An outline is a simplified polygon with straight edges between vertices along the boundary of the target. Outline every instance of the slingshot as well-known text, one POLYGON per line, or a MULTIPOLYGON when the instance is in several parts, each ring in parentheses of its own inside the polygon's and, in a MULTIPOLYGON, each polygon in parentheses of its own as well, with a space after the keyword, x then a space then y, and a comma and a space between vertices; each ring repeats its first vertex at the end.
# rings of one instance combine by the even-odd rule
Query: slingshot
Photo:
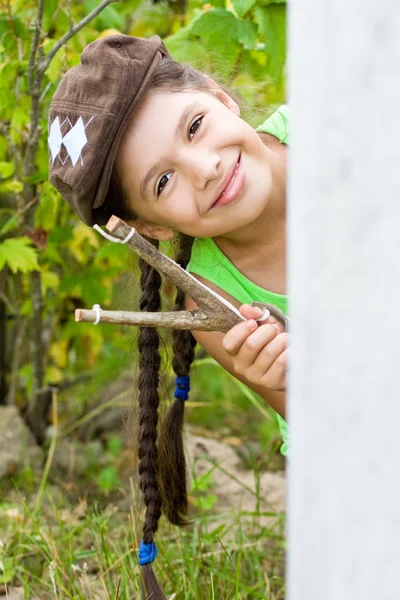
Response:
MULTIPOLYGON (((79 322, 106 323, 151 327, 163 327, 177 329, 186 329, 202 331, 227 332, 235 325, 245 319, 232 304, 200 282, 171 259, 159 251, 132 228, 116 216, 112 216, 106 224, 106 228, 110 234, 115 234, 119 237, 114 237, 104 232, 98 225, 93 227, 110 241, 129 245, 144 260, 162 274, 174 282, 179 288, 190 296, 197 304, 199 308, 189 311, 157 312, 135 312, 102 310, 97 304, 91 309, 75 309, 75 321, 79 322)), ((252 305, 268 311, 258 321, 264 321, 270 314, 283 324, 286 332, 290 321, 283 312, 274 305, 254 301, 252 305)))

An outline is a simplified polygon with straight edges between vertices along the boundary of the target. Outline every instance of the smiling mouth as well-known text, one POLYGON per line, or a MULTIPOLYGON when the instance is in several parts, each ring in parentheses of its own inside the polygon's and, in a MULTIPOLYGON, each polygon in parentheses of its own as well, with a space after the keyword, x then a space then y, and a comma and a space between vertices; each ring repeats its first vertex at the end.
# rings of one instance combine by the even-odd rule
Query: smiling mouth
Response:
POLYGON ((223 190, 216 199, 210 208, 226 205, 236 199, 236 198, 242 190, 245 182, 245 177, 241 160, 241 153, 236 164, 233 168, 233 172, 223 190))

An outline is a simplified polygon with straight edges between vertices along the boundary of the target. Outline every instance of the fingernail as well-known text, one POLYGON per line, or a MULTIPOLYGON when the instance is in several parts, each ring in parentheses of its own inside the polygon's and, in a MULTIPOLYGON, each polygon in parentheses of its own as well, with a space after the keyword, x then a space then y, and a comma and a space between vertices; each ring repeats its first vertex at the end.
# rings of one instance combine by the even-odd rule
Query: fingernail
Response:
POLYGON ((252 320, 247 320, 247 325, 249 329, 254 329, 258 326, 257 325, 256 321, 252 320))

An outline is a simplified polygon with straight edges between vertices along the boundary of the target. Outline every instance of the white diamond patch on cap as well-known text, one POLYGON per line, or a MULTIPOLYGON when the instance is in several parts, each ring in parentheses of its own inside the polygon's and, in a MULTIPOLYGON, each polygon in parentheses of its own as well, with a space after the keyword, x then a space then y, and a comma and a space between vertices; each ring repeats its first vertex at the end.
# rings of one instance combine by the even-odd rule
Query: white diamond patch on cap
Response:
POLYGON ((52 163, 59 153, 61 148, 62 141, 62 137, 59 120, 58 116, 53 122, 50 130, 50 134, 48 138, 48 142, 52 157, 52 163))
POLYGON ((80 117, 73 127, 69 118, 66 118, 60 126, 59 117, 56 117, 51 126, 50 130, 50 134, 48 138, 48 142, 52 157, 52 163, 56 159, 60 152, 62 144, 65 146, 68 154, 67 158, 63 162, 60 156, 60 160, 64 165, 69 156, 74 167, 80 158, 81 160, 81 164, 83 164, 81 153, 88 140, 85 133, 85 129, 93 119, 93 117, 84 125, 82 117, 80 117), (61 128, 66 123, 70 124, 71 129, 63 138, 61 128))

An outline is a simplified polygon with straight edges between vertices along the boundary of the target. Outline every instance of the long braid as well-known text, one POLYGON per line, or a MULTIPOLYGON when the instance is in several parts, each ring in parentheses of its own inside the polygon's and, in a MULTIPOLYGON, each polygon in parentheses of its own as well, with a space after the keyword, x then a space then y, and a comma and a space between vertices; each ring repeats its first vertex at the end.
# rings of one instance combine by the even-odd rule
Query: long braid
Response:
MULTIPOLYGON (((140 355, 139 364, 140 368, 139 381, 139 461, 140 488, 144 496, 146 508, 145 520, 143 528, 143 542, 147 545, 154 545, 154 535, 158 527, 158 522, 161 515, 162 503, 158 481, 158 471, 157 432, 159 398, 158 391, 160 362, 159 345, 159 336, 156 328, 140 327, 138 344, 140 355)), ((140 302, 140 310, 154 312, 159 311, 161 304, 160 292, 161 280, 159 273, 144 261, 140 259, 139 264, 141 271, 141 283, 142 294, 140 302)), ((142 597, 154 600, 164 600, 165 598, 156 579, 150 563, 142 565, 142 571, 145 590, 142 597)), ((155 242, 156 248, 159 243, 155 242)))
MULTIPOLYGON (((186 466, 182 435, 185 402, 178 397, 171 406, 163 422, 160 433, 159 443, 160 465, 160 479, 163 496, 163 511, 171 523, 183 526, 186 522, 187 507, 186 466)), ((194 357, 194 352, 196 341, 189 330, 173 330, 173 359, 172 366, 177 377, 188 376, 194 357)), ((180 233, 180 248, 176 262, 185 269, 189 261, 194 239, 180 233)), ((178 289, 174 309, 178 311, 185 309, 185 293, 178 289)))

